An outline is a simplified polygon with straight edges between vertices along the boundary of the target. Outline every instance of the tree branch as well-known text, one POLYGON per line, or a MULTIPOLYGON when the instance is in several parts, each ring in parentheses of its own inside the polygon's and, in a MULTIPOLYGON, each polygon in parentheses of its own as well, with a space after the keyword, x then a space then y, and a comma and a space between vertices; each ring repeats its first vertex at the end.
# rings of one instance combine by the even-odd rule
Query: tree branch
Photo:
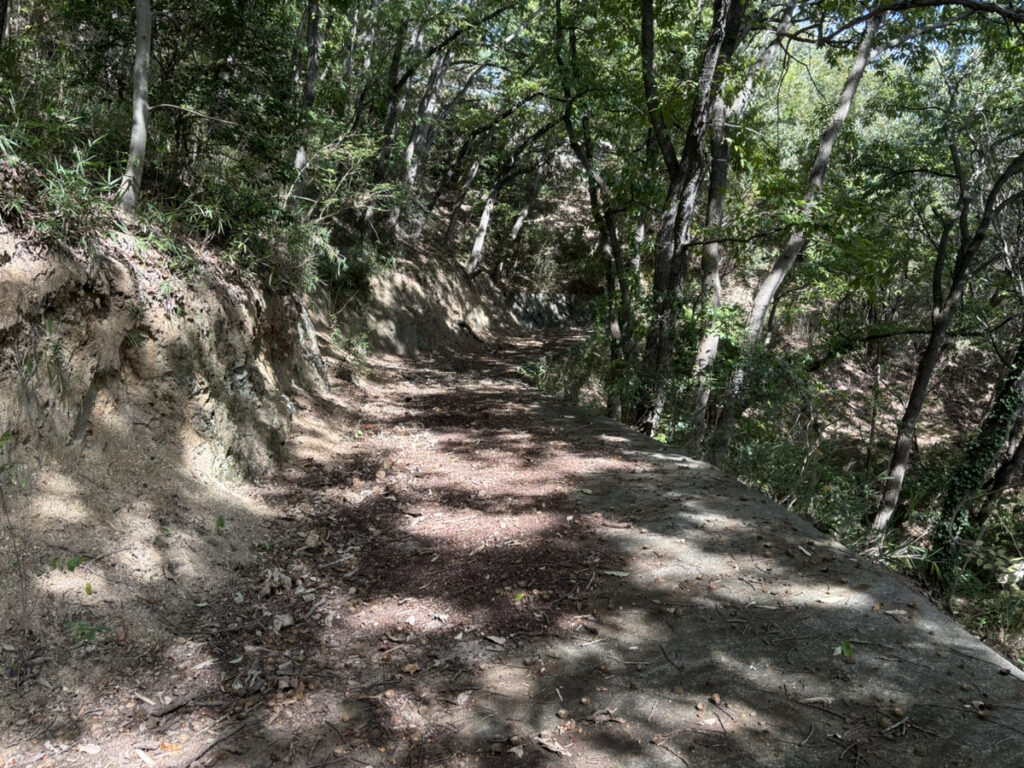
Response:
POLYGON ((161 108, 165 108, 178 110, 187 113, 196 117, 234 126, 239 124, 236 122, 208 115, 193 109, 173 104, 166 103, 164 104, 153 105, 149 107, 149 111, 161 108))

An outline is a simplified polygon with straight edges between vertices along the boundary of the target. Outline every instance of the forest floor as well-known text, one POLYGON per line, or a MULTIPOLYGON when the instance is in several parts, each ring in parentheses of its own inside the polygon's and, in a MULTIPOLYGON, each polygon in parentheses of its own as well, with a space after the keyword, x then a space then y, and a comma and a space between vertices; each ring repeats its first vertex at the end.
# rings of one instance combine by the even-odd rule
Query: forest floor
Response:
MULTIPOLYGON (((263 483, 213 491, 207 478, 179 478, 167 461, 154 459, 134 472, 135 488, 122 488, 96 468, 79 467, 76 488, 105 500, 118 536, 112 547, 50 577, 53 595, 32 598, 37 617, 73 618, 76 637, 3 638, 0 692, 0 766, 201 766, 326 768, 330 766, 591 766, 598 768, 669 766, 973 766, 1019 768, 1024 750, 1024 676, 892 573, 858 556, 750 488, 609 420, 536 394, 517 369, 565 340, 564 336, 511 339, 499 350, 415 359, 376 357, 360 388, 339 383, 330 391, 301 399, 286 464, 263 483), (161 544, 166 561, 155 575, 132 577, 132 553, 141 558, 142 532, 161 544), (79 608, 57 612, 73 596, 79 608)), ((67 526, 39 538, 71 551, 67 526)))

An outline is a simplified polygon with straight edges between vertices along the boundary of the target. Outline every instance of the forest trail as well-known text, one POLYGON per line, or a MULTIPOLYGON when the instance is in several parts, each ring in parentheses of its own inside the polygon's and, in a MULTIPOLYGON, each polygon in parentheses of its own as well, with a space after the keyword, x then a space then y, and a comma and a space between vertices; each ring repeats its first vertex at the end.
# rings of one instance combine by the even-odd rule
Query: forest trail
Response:
POLYGON ((614 768, 661 766, 974 766, 1017 768, 1024 753, 1024 675, 932 606, 925 596, 752 490, 611 420, 537 395, 517 372, 521 364, 541 357, 546 341, 538 337, 510 340, 501 352, 427 359, 376 358, 358 403, 341 388, 301 401, 285 467, 259 486, 240 486, 222 538, 243 535, 245 508, 273 510, 255 523, 257 556, 232 567, 227 588, 199 601, 200 584, 216 581, 197 566, 146 599, 168 601, 157 613, 176 628, 173 640, 156 650, 134 646, 132 632, 97 639, 97 652, 39 659, 4 695, 0 725, 0 765, 342 767, 347 766, 588 766, 614 768))

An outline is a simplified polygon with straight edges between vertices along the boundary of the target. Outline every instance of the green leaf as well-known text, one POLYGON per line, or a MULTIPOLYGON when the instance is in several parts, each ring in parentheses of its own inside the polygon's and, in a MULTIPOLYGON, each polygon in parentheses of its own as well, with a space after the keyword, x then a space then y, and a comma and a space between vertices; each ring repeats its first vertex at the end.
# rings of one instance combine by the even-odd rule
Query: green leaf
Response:
POLYGON ((854 655, 855 651, 853 644, 849 641, 842 641, 840 645, 836 646, 833 651, 834 656, 842 655, 845 659, 852 659, 854 655))

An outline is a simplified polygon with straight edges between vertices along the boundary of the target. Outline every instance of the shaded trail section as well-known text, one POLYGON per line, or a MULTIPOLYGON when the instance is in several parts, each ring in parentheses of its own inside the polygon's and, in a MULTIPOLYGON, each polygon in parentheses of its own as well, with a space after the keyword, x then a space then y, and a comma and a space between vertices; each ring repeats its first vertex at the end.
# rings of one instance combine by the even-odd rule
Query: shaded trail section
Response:
POLYGON ((260 558, 238 572, 235 593, 204 609, 221 617, 217 630, 183 614, 180 642, 166 654, 177 662, 140 692, 156 704, 120 723, 125 755, 165 738, 182 751, 150 754, 162 765, 275 766, 636 766, 1019 766, 1024 752, 1024 685, 1020 672, 933 607, 922 594, 752 490, 611 420, 537 395, 518 374, 518 367, 566 341, 555 337, 512 340, 501 351, 471 356, 376 360, 357 412, 343 391, 302 400, 287 464, 272 479, 249 491, 254 502, 277 511, 260 558))

